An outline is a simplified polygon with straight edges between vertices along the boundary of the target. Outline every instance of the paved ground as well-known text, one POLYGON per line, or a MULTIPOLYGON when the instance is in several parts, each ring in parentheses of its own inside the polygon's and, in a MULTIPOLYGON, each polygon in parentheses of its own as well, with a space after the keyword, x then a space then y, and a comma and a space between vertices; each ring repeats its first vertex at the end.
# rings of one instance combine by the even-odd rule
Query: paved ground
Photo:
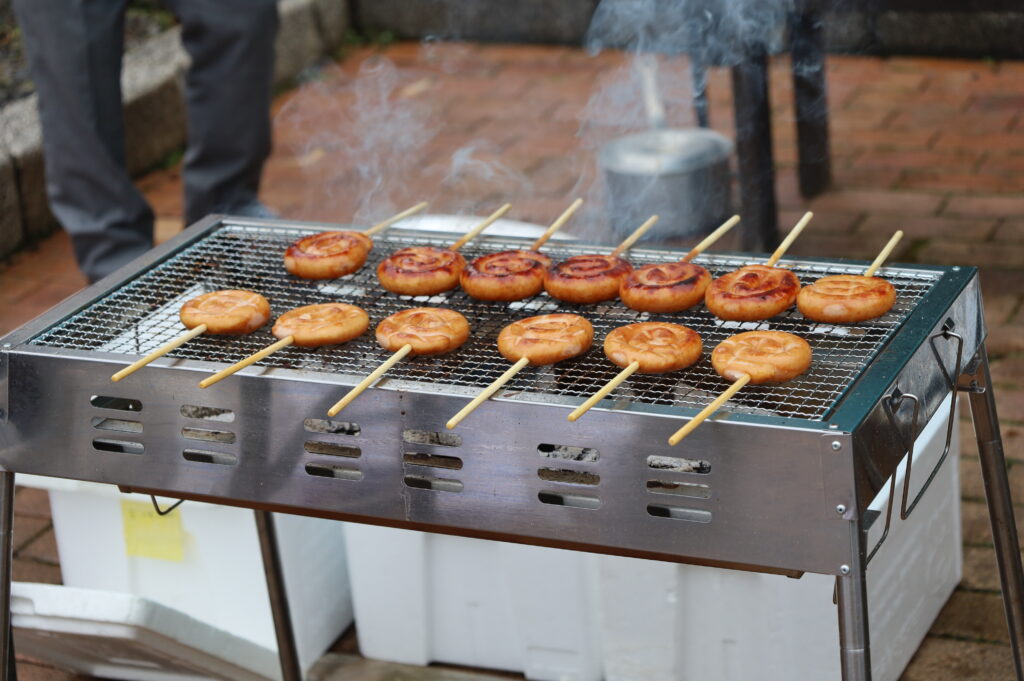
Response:
MULTIPOLYGON (((602 140, 638 126, 639 106, 623 56, 613 53, 592 57, 576 49, 544 47, 396 44, 382 53, 359 51, 276 100, 275 151, 267 170, 262 198, 287 218, 366 223, 427 197, 435 212, 486 211, 506 199, 515 202, 514 217, 547 223, 574 195, 596 196, 593 152, 602 140)), ((808 203, 796 192, 794 134, 787 60, 775 60, 771 71, 779 197, 784 225, 809 207, 818 213, 813 225, 797 243, 796 253, 869 258, 897 227, 908 233, 896 260, 981 266, 993 365, 1015 499, 1024 501, 1024 235, 1024 63, 831 57, 827 65, 836 189, 808 203)), ((962 464, 965 577, 907 671, 905 681, 1004 681, 1013 677, 975 448, 968 434, 962 464)), ((0 266, 0 334, 39 313, 84 285, 74 268, 66 236, 58 234, 0 266)), ((20 488, 16 498, 16 579, 59 582, 60 572, 45 494, 20 488)), ((161 239, 181 229, 180 183, 176 169, 154 173, 139 182, 158 212, 161 239)), ((691 123, 681 62, 665 62, 662 71, 671 123, 691 123)), ((727 72, 711 74, 712 124, 730 134, 732 121, 727 72)), ((66 674, 22 661, 23 679, 69 679, 66 674)), ((599 224, 598 202, 590 201, 588 217, 577 224, 599 224)), ((606 238, 599 228, 585 236, 606 238)))

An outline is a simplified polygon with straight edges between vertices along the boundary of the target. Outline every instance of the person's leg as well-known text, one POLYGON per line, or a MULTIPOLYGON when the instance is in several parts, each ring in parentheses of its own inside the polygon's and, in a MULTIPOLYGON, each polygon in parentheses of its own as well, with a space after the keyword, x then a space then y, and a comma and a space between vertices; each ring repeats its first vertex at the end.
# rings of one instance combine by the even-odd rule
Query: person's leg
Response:
POLYGON ((183 25, 183 44, 193 60, 186 81, 189 135, 184 164, 186 222, 190 224, 212 212, 235 212, 259 205, 257 196, 263 165, 271 149, 270 111, 274 58, 274 41, 278 25, 277 0, 166 0, 183 25))
POLYGON ((120 80, 123 46, 124 0, 93 2, 78 0, 14 0, 14 7, 26 46, 30 70, 38 93, 48 196, 53 213, 70 235, 79 267, 91 282, 103 277, 147 250, 152 245, 153 213, 126 173, 120 80))

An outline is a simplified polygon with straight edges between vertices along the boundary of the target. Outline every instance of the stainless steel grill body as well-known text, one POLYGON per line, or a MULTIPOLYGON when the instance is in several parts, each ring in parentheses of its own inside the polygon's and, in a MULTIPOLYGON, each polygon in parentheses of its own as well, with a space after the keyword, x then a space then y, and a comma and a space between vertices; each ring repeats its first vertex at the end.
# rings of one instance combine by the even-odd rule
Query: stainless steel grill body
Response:
MULTIPOLYGON (((428 298, 404 298, 385 292, 376 284, 375 263, 397 248, 414 244, 445 245, 459 236, 391 231, 378 237, 368 265, 356 275, 330 282, 302 282, 285 274, 280 258, 288 242, 325 226, 212 218, 195 226, 103 284, 85 291, 7 338, 0 356, 0 465, 11 471, 112 483, 126 487, 368 522, 631 555, 777 571, 841 574, 843 566, 858 564, 860 515, 905 454, 910 429, 923 426, 949 389, 959 349, 941 335, 945 327, 963 337, 962 357, 972 357, 985 337, 975 269, 891 266, 882 272, 899 290, 895 310, 875 322, 845 328, 806 322, 796 311, 764 323, 722 323, 701 308, 677 315, 645 315, 615 303, 581 307, 559 304, 543 295, 517 304, 475 302, 459 291, 428 298), (177 309, 187 298, 217 288, 250 288, 267 296, 277 314, 301 304, 340 299, 366 308, 373 324, 399 309, 424 304, 448 306, 465 313, 473 329, 470 341, 455 354, 403 362, 331 422, 324 420, 327 407, 386 357, 369 334, 344 346, 315 350, 290 348, 205 391, 197 387, 200 377, 271 342, 268 328, 243 338, 201 337, 118 384, 109 382, 111 373, 181 332, 177 309), (667 447, 668 436, 727 385, 713 373, 707 356, 718 340, 750 327, 788 330, 809 339, 815 354, 811 371, 786 385, 746 389, 678 447, 667 447), (556 310, 580 312, 595 324, 595 348, 580 360, 528 369, 451 433, 443 423, 509 365, 494 347, 498 331, 511 320, 556 310), (659 318, 692 326, 705 340, 705 358, 692 369, 659 376, 635 376, 576 424, 566 414, 617 372, 599 350, 604 334, 618 325, 659 318), (894 428, 881 400, 895 391, 919 397, 919 418, 897 408, 894 428)), ((864 265, 835 261, 784 261, 806 283, 826 274, 860 272, 864 265)), ((468 256, 524 245, 520 240, 483 237, 463 251, 468 256)), ((757 258, 724 256, 698 259, 716 275, 757 258)), ((636 250, 629 256, 636 264, 678 259, 677 252, 636 250)), ((546 250, 556 259, 596 249, 555 245, 546 250)))

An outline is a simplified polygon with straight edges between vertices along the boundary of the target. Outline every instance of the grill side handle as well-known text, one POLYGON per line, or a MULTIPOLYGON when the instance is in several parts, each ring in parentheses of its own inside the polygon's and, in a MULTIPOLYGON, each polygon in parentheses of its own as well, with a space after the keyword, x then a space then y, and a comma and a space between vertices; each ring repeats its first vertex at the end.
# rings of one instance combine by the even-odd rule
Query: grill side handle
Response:
MULTIPOLYGON (((891 375, 879 396, 872 392, 878 385, 862 385, 864 378, 850 389, 852 394, 871 394, 875 403, 858 425, 852 428, 855 456, 855 478, 862 512, 878 493, 908 453, 907 443, 915 440, 940 407, 947 395, 956 389, 957 375, 965 371, 984 340, 985 332, 978 277, 974 276, 948 309, 930 317, 938 320, 927 332, 909 359, 891 375)), ((901 515, 908 514, 905 501, 901 509, 901 515)), ((887 348, 882 351, 883 356, 892 350, 887 348)))

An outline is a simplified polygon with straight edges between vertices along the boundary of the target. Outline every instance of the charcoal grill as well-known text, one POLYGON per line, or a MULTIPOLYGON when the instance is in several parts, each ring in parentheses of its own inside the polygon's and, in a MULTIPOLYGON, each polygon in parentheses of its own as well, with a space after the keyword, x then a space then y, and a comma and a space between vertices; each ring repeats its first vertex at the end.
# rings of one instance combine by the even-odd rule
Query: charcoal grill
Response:
MULTIPOLYGON (((478 302, 457 291, 416 299, 387 293, 375 282, 375 264, 399 247, 450 244, 460 235, 392 229, 378 236, 366 268, 349 277, 325 282, 300 281, 284 272, 280 254, 295 238, 334 226, 213 216, 0 340, 0 530, 7 531, 3 586, 9 588, 11 503, 14 472, 116 484, 137 491, 345 520, 615 554, 787 574, 818 573, 836 576, 844 680, 870 679, 865 569, 879 542, 865 540, 873 522, 888 524, 893 511, 908 517, 944 458, 933 471, 908 471, 905 489, 896 492, 894 472, 920 431, 952 389, 968 390, 975 419, 1015 656, 1020 661, 1021 568, 984 345, 985 332, 977 270, 963 267, 891 266, 881 272, 898 290, 897 304, 885 317, 853 327, 812 323, 794 311, 765 322, 722 322, 701 308, 672 316, 635 312, 616 302, 584 307, 559 303, 543 295, 511 304, 478 302), (332 421, 326 409, 387 356, 369 334, 345 345, 312 350, 290 347, 204 391, 198 380, 273 341, 268 329, 240 338, 201 336, 118 384, 109 375, 179 334, 178 307, 190 297, 219 288, 250 288, 267 296, 276 315, 298 305, 339 300, 363 306, 374 324, 397 310, 418 305, 450 306, 466 315, 472 328, 471 340, 454 354, 403 361, 332 421), (596 347, 580 359, 525 370, 452 432, 442 424, 509 366, 494 345, 500 328, 514 319, 555 311, 580 312, 593 322, 598 340, 614 327, 643 320, 670 320, 692 327, 703 336, 706 357, 685 372, 633 377, 575 424, 565 416, 618 372, 596 347), (728 385, 710 369, 709 350, 730 334, 758 327, 798 333, 811 343, 815 359, 809 372, 785 385, 747 387, 677 448, 666 445, 667 437, 728 385), (876 518, 867 506, 886 485, 890 488, 888 511, 876 518)), ((805 284, 824 275, 860 273, 865 265, 845 260, 786 260, 805 284)), ((735 254, 697 257, 715 275, 766 258, 735 254)), ((482 237, 462 249, 467 257, 528 244, 523 239, 482 237)), ((288 658, 286 606, 277 603, 285 678, 299 678, 288 658)), ((633 249, 629 258, 639 264, 679 259, 677 251, 633 249)), ((544 249, 555 259, 606 249, 554 243, 544 249)))

